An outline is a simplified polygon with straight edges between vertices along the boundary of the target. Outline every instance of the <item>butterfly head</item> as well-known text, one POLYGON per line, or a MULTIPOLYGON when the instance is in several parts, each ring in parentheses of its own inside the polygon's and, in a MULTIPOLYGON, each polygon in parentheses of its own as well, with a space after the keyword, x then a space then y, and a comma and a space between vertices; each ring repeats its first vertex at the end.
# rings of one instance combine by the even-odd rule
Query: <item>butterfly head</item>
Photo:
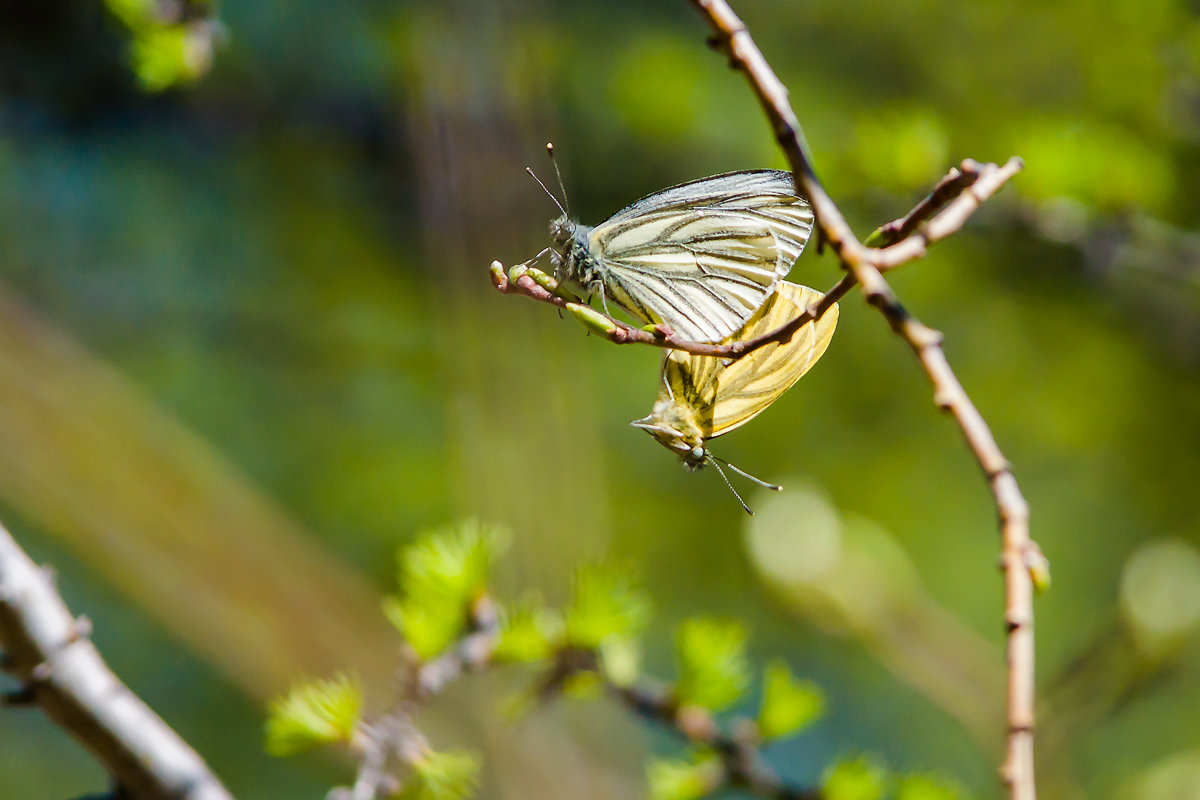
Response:
POLYGON ((710 456, 704 445, 703 436, 694 423, 688 424, 690 420, 670 413, 672 406, 656 404, 654 411, 646 418, 629 423, 644 430, 665 447, 680 456, 686 468, 693 471, 700 469, 709 461, 710 456))

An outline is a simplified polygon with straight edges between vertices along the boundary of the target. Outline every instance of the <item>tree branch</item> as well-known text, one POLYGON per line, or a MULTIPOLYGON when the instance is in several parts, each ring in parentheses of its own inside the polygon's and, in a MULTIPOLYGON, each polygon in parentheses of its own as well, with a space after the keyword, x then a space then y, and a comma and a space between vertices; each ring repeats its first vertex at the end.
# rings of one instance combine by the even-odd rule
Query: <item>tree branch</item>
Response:
POLYGON ((607 694, 635 714, 665 727, 686 741, 712 751, 719 759, 720 771, 712 776, 706 795, 728 788, 739 788, 767 800, 822 800, 825 793, 815 788, 793 786, 787 783, 765 763, 760 752, 761 743, 756 724, 748 719, 736 721, 733 734, 724 731, 710 712, 702 707, 679 705, 669 687, 648 684, 644 680, 640 686, 614 684, 601 667, 598 652, 569 646, 556 652, 552 666, 536 681, 535 689, 538 699, 545 704, 554 700, 575 674, 591 673, 601 681, 607 694))
POLYGON ((756 728, 750 720, 743 720, 744 735, 725 733, 707 710, 694 706, 678 707, 670 692, 661 688, 641 687, 620 687, 609 683, 607 687, 608 693, 636 714, 665 726, 689 742, 707 747, 719 756, 723 770, 724 785, 742 789, 768 800, 822 800, 825 794, 818 789, 789 785, 765 763, 760 754, 756 728))
POLYGON ((88 637, 90 626, 86 619, 73 617, 45 571, 38 568, 0 524, 0 639, 6 654, 4 668, 22 682, 24 698, 40 705, 47 715, 87 747, 110 772, 121 789, 115 796, 152 800, 233 800, 199 756, 160 718, 113 675, 88 637))
MULTIPOLYGON (((1029 510, 1010 468, 983 419, 959 383, 941 349, 941 334, 908 315, 881 274, 881 270, 922 255, 927 245, 952 229, 956 215, 944 216, 945 232, 932 221, 898 243, 876 250, 860 243, 816 176, 802 142, 801 129, 787 98, 787 92, 740 20, 724 0, 689 0, 707 21, 714 32, 713 44, 729 57, 731 67, 743 73, 755 93, 792 168, 799 189, 810 198, 822 238, 836 254, 850 277, 861 286, 867 301, 883 314, 895 332, 909 344, 933 385, 935 404, 953 415, 987 479, 1000 520, 1006 588, 1006 622, 1008 641, 1008 754, 1000 772, 1013 800, 1033 800, 1036 796, 1033 755, 1034 692, 1033 583, 1031 568, 1040 568, 1040 554, 1029 536, 1029 510)), ((1014 158, 1004 168, 1013 172, 1020 170, 1020 162, 1014 158)), ((964 191, 961 198, 975 199, 964 191)))

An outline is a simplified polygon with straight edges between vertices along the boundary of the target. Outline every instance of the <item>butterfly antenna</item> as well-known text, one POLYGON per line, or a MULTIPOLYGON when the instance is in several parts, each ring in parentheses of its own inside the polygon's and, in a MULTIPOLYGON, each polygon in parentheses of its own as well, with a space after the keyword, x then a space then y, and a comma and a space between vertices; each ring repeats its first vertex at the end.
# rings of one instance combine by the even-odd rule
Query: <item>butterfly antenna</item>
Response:
POLYGON ((538 177, 533 171, 531 167, 526 166, 525 171, 530 175, 552 200, 564 216, 566 216, 567 212, 559 201, 538 177))
POLYGON ((732 485, 726 476, 719 463, 710 454, 708 459, 713 465, 716 470, 727 487, 740 504, 747 514, 753 516, 754 512, 745 502, 741 496, 732 485))
POLYGON ((554 169, 560 188, 566 209, 564 213, 569 216, 569 199, 566 192, 565 187, 557 161, 554 155, 554 146, 552 142, 547 142, 546 147, 547 152, 554 169))
POLYGON ((723 464, 740 475, 763 487, 776 491, 782 490, 782 486, 765 481, 750 474, 739 468, 728 461, 720 458, 710 453, 708 455, 710 459, 723 464))

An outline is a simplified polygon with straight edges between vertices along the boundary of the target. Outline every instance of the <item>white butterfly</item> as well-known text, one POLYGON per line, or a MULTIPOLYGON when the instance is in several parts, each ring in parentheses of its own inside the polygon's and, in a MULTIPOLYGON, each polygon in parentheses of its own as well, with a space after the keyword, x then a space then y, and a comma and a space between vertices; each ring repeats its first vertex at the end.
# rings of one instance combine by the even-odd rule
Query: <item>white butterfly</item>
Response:
POLYGON ((666 324, 681 336, 694 341, 715 342, 734 334, 767 299, 801 253, 811 233, 814 217, 808 201, 797 194, 791 172, 772 170, 753 170, 722 174, 685 183, 645 197, 595 227, 578 224, 565 213, 550 224, 553 245, 551 255, 555 278, 576 288, 589 297, 597 295, 606 314, 611 303, 643 322, 666 324))

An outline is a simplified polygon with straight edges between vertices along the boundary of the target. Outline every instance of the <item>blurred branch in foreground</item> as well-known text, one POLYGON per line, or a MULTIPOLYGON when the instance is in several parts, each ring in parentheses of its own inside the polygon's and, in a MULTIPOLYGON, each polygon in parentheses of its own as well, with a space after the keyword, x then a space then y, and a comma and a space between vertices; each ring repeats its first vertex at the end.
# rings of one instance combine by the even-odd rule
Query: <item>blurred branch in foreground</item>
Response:
POLYGON ((90 621, 73 616, 55 589, 48 571, 37 567, 0 524, 0 644, 3 648, 0 667, 14 675, 23 686, 4 698, 8 705, 35 704, 97 756, 114 778, 113 800, 126 797, 136 800, 233 800, 202 760, 177 734, 114 675, 89 639, 90 621))
POLYGON ((730 66, 744 73, 770 122, 773 131, 792 168, 798 187, 811 201, 823 243, 829 244, 848 274, 860 285, 866 300, 883 314, 894 331, 909 344, 933 385, 936 406, 954 415, 990 486, 1001 526, 1006 604, 1004 617, 1008 633, 1008 701, 1007 705, 1008 751, 1000 772, 1013 800, 1032 800, 1037 796, 1034 769, 1034 667, 1033 601, 1035 576, 1048 580, 1046 561, 1029 535, 1029 509, 1008 463, 987 425, 954 374, 941 347, 941 334, 919 322, 905 310, 880 272, 881 265, 899 263, 923 255, 927 238, 923 232, 880 251, 861 245, 816 176, 785 86, 780 82, 742 22, 724 0, 690 0, 713 29, 712 45, 729 58, 730 66))

